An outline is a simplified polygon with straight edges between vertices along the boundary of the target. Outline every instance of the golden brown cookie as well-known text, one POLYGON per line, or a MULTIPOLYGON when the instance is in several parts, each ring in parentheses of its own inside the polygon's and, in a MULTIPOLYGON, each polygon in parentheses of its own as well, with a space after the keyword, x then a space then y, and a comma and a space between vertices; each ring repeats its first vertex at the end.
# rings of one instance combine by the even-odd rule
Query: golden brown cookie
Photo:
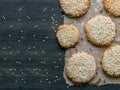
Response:
POLYGON ((106 10, 107 11, 112 15, 115 16, 120 16, 120 0, 103 0, 103 3, 106 10))
POLYGON ((102 67, 106 74, 113 77, 120 77, 120 46, 118 45, 116 45, 106 50, 104 53, 101 61, 102 67))
POLYGON ((88 40, 89 41, 93 44, 99 46, 106 46, 111 44, 111 43, 114 39, 116 35, 116 30, 115 23, 108 17, 102 15, 98 15, 92 18, 87 22, 85 26, 86 36, 88 40))
POLYGON ((71 58, 69 58, 65 66, 65 71, 68 78, 75 83, 79 83, 80 84, 89 82, 96 74, 96 69, 97 69, 95 60, 93 56, 89 55, 86 53, 82 52, 82 53, 73 54, 71 58))
POLYGON ((71 25, 64 24, 64 25, 59 26, 58 29, 56 36, 60 45, 65 48, 75 47, 73 46, 77 45, 75 44, 79 42, 80 38, 80 34, 78 30, 75 26, 71 25))
POLYGON ((87 10, 90 5, 90 0, 59 0, 60 4, 61 7, 63 11, 67 16, 72 17, 78 17, 84 15, 87 11, 87 10))

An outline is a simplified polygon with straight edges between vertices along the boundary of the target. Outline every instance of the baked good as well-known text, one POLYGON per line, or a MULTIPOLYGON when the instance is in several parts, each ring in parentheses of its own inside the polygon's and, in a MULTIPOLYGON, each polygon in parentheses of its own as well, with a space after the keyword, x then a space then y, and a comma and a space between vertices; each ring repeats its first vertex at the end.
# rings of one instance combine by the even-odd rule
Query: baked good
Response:
POLYGON ((73 47, 77 44, 75 43, 78 43, 80 39, 80 34, 78 30, 75 26, 71 25, 64 24, 64 25, 59 26, 58 29, 56 36, 60 45, 62 46, 60 47, 68 48, 73 47))
POLYGON ((78 17, 84 15, 87 11, 87 10, 90 5, 90 0, 59 0, 60 4, 61 7, 63 11, 67 16, 72 17, 78 17))
POLYGON ((115 16, 120 16, 120 0, 103 0, 103 3, 106 10, 107 11, 112 15, 115 16))
POLYGON ((77 83, 81 84, 89 82, 96 74, 96 69, 97 69, 95 60, 93 56, 89 55, 86 53, 82 52, 82 53, 73 54, 71 58, 70 57, 65 66, 65 71, 68 78, 75 83, 77 83))
POLYGON ((89 41, 93 44, 99 46, 106 46, 111 44, 111 43, 114 39, 116 35, 116 30, 115 23, 108 17, 102 15, 98 15, 92 18, 86 23, 85 28, 86 36, 88 40, 89 41))
POLYGON ((116 46, 113 46, 105 51, 104 53, 101 61, 102 67, 106 74, 113 77, 119 77, 120 75, 120 46, 118 45, 114 45, 116 46))

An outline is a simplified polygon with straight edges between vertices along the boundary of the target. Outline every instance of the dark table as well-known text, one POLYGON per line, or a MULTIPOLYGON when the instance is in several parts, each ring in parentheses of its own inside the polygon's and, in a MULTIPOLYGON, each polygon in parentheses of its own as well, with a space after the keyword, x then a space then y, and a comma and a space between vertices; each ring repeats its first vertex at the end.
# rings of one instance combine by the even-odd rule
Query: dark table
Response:
POLYGON ((60 47, 57 42, 55 36, 57 28, 59 25, 63 24, 63 15, 60 11, 58 0, 0 0, 0 90, 19 90, 32 90, 36 89, 41 90, 68 90, 66 89, 73 90, 108 90, 106 89, 113 90, 120 90, 120 85, 107 85, 99 87, 95 86, 87 86, 71 87, 67 86, 63 77, 64 60, 65 50, 60 47))

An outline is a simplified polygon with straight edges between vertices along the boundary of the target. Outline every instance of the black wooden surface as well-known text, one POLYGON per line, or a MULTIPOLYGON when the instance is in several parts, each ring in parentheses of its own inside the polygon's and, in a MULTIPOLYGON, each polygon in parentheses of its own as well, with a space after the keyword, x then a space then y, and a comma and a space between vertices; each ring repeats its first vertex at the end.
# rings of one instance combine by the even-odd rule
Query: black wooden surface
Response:
POLYGON ((107 90, 105 89, 114 90, 120 90, 120 85, 107 85, 99 87, 93 86, 68 87, 65 83, 65 79, 64 81, 63 77, 64 57, 65 51, 64 49, 60 48, 56 40, 55 34, 58 26, 62 24, 63 22, 63 15, 60 11, 58 0, 0 0, 0 90, 6 89, 7 90, 32 90, 36 89, 41 90, 68 90, 66 89, 73 90, 107 90))

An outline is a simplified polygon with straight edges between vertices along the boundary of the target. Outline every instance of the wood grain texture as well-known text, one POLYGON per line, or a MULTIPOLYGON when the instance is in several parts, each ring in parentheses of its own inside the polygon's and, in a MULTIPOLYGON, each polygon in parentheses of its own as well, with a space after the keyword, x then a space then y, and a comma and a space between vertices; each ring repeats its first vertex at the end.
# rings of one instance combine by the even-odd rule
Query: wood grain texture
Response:
POLYGON ((65 84, 65 80, 63 79, 64 57, 65 54, 63 49, 59 46, 56 40, 55 33, 57 29, 57 27, 63 23, 63 19, 62 14, 59 7, 58 0, 0 0, 0 90, 53 90, 61 90, 61 89, 65 90, 69 89, 70 90, 95 90, 93 89, 100 90, 108 89, 111 90, 116 89, 118 90, 120 87, 119 85, 107 85, 103 87, 86 86, 78 87, 69 87, 65 84), (54 17, 55 21, 51 18, 54 17))

